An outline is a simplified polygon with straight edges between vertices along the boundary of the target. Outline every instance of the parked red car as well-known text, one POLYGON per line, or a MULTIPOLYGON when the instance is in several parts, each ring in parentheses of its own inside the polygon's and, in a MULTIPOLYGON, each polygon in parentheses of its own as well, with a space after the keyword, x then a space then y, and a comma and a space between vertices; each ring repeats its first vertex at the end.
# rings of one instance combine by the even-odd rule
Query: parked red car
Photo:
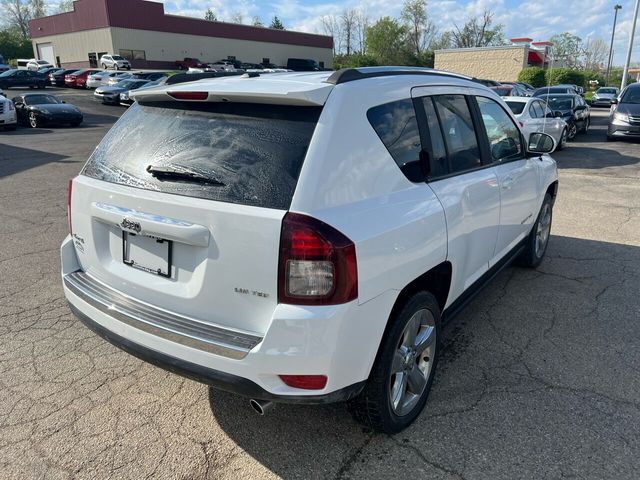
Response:
POLYGON ((87 77, 90 75, 102 71, 95 69, 82 69, 67 75, 65 75, 65 85, 69 87, 82 88, 86 86, 87 77))
POLYGON ((206 65, 196 58, 185 57, 183 60, 178 60, 174 63, 179 70, 186 70, 190 68, 200 68, 206 65))

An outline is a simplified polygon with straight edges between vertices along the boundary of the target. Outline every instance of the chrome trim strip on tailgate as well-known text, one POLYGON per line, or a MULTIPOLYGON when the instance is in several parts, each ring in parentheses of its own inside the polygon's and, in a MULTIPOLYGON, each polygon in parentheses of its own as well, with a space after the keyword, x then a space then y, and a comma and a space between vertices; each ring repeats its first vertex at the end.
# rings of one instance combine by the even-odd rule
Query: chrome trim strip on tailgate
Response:
POLYGON ((73 293, 95 308, 113 318, 133 327, 171 341, 196 349, 235 359, 242 359, 258 344, 262 341, 263 337, 252 333, 211 324, 163 310, 132 298, 100 282, 85 272, 77 271, 64 276, 64 285, 73 293))

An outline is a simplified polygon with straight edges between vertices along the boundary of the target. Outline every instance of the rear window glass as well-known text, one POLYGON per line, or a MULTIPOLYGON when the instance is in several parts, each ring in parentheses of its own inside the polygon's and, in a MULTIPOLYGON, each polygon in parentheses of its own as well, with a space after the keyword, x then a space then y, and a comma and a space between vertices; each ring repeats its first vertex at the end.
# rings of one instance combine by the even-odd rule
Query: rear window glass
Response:
POLYGON ((525 102, 521 102, 509 101, 507 99, 506 103, 511 110, 515 115, 518 115, 522 113, 526 104, 525 102))
POLYGON ((176 101, 150 106, 134 104, 113 127, 98 146, 83 169, 83 174, 101 180, 149 190, 240 204, 279 209, 289 209, 302 164, 321 111, 321 107, 303 107, 224 103, 182 104, 176 101), (193 174, 194 179, 176 178, 165 175, 153 175, 147 171, 148 166, 193 174))
POLYGON ((367 114, 368 120, 395 161, 408 179, 415 182, 423 181, 424 177, 421 171, 419 158, 421 147, 419 131, 412 99, 406 99, 377 106, 368 110, 367 114))

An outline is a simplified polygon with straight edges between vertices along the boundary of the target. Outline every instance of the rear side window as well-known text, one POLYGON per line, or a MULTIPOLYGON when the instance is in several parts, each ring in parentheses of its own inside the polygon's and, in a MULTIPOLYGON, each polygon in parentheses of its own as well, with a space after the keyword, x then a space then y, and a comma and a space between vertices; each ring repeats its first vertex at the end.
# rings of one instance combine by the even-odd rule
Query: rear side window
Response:
POLYGON ((442 95, 433 97, 438 113, 444 138, 449 156, 450 173, 455 173, 476 168, 481 166, 480 152, 470 110, 465 97, 461 95, 442 95))
POLYGON ((381 140, 397 164, 408 179, 414 182, 424 181, 424 177, 420 167, 420 161, 421 141, 414 107, 411 99, 406 99, 377 106, 368 110, 367 118, 381 140))
POLYGON ((518 115, 522 113, 526 104, 526 103, 522 102, 512 101, 506 100, 506 103, 514 114, 514 115, 518 115))
POLYGON ((83 169, 83 174, 97 179, 144 189, 225 202, 279 209, 289 208, 304 159, 321 111, 321 107, 295 107, 291 106, 221 103, 183 104, 178 101, 149 106, 134 104, 113 127, 98 146, 83 169), (147 170, 150 166, 194 175, 193 179, 151 174, 147 170))

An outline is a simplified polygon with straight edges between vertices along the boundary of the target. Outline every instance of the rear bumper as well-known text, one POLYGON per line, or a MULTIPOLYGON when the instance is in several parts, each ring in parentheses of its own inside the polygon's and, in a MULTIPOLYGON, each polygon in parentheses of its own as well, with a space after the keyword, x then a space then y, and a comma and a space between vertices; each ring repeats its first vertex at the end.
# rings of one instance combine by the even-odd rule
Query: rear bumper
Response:
POLYGON ((83 324, 95 333, 115 346, 140 359, 168 371, 215 388, 255 399, 272 401, 281 403, 304 404, 322 404, 346 401, 358 395, 364 387, 365 380, 327 394, 317 395, 277 395, 267 391, 252 381, 245 378, 209 368, 181 359, 167 355, 133 342, 103 327, 69 303, 70 309, 83 324))
MULTIPOLYGON (((97 301, 69 286, 66 280, 75 274, 82 274, 73 240, 68 236, 61 248, 62 272, 65 295, 76 315, 90 328, 115 345, 136 356, 168 370, 224 390, 259 399, 295 403, 324 403, 344 401, 358 394, 369 376, 389 315, 399 292, 389 291, 361 305, 356 301, 341 305, 305 307, 277 304, 264 331, 252 332, 257 338, 253 343, 229 337, 230 328, 224 325, 203 324, 207 319, 191 319, 127 296, 125 291, 117 292, 101 282, 102 286, 128 298, 131 303, 123 302, 117 294, 97 301), (293 388, 285 384, 278 375, 325 375, 329 378, 323 390, 308 390, 293 388)), ((87 289, 95 292, 95 285, 87 289)), ((180 310, 180 304, 171 306, 180 310)))

